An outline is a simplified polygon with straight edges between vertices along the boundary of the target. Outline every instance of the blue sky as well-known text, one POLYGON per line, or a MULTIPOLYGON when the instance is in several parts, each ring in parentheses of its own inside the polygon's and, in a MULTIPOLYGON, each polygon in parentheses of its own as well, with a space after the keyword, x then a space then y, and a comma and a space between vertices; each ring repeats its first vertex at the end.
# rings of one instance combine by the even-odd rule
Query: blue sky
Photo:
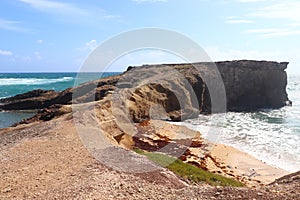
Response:
MULTIPOLYGON (((111 37, 125 31, 139 28, 154 27, 173 30, 183 34, 197 42, 208 54, 215 61, 223 60, 248 59, 284 61, 290 61, 288 72, 291 74, 296 73, 300 74, 300 59, 298 55, 300 48, 300 1, 294 0, 199 0, 131 0, 109 1, 90 0, 84 1, 72 0, 1 0, 0 5, 0 72, 78 71, 82 62, 97 45, 111 37)), ((129 65, 136 65, 144 63, 178 62, 180 59, 162 52, 146 51, 128 56, 117 62, 113 71, 122 71, 129 65)))

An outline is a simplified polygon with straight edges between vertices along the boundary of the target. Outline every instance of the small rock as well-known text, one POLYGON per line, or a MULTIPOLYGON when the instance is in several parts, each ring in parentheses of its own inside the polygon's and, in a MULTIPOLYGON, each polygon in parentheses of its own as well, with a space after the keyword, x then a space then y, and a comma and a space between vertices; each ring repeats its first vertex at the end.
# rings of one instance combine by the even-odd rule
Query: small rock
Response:
POLYGON ((12 189, 11 188, 7 188, 2 191, 4 193, 8 193, 12 191, 12 189))

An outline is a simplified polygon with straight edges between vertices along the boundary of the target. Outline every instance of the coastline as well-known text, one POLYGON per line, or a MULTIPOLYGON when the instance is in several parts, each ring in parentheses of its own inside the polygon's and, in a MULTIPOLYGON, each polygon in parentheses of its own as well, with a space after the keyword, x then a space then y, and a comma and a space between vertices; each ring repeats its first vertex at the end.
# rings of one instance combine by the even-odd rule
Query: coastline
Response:
MULTIPOLYGON (((178 125, 163 121, 155 120, 151 120, 148 125, 148 129, 155 129, 156 133, 153 133, 153 135, 159 134, 161 140, 172 140, 174 141, 189 138, 197 139, 195 141, 199 141, 203 144, 196 148, 194 144, 187 148, 190 152, 185 162, 197 163, 203 166, 204 164, 208 171, 238 180, 250 187, 257 187, 269 184, 281 177, 290 173, 290 172, 284 170, 267 164, 261 161, 247 153, 228 145, 220 144, 213 144, 202 137, 202 134, 198 131, 193 130, 183 125, 178 125)), ((151 139, 152 137, 148 135, 147 140, 151 139)))
MULTIPOLYGON (((273 182, 277 179, 281 177, 291 173, 277 167, 273 166, 267 164, 247 153, 228 145, 222 144, 212 144, 205 140, 203 141, 211 146, 209 152, 215 160, 214 163, 208 158, 207 167, 208 171, 219 174, 242 181, 244 183, 248 186, 253 187, 261 186, 269 184, 273 182)), ((160 134, 166 137, 174 139, 178 132, 183 128, 190 133, 187 135, 198 135, 198 132, 188 128, 183 125, 172 125, 169 127, 170 124, 160 120, 159 125, 164 124, 164 129, 166 130, 161 130, 160 134)), ((10 132, 20 128, 22 129, 32 125, 40 125, 47 122, 38 122, 27 125, 23 125, 16 127, 12 127, 0 128, 1 135, 5 137, 4 135, 10 132)), ((119 144, 122 148, 131 149, 132 141, 127 136, 127 140, 122 140, 119 144)), ((203 151, 203 149, 195 148, 190 148, 192 154, 197 155, 201 154, 203 151)), ((71 134, 76 134, 76 130, 73 129, 74 127, 67 126, 74 132, 71 134)), ((191 159, 197 162, 199 161, 200 157, 191 159)), ((155 120, 150 123, 156 123, 159 121, 155 120)), ((59 117, 56 121, 60 121, 59 117)))
MULTIPOLYGON (((173 123, 157 120, 152 120, 148 122, 151 125, 145 128, 149 130, 154 128, 156 132, 152 137, 158 137, 154 135, 158 132, 161 138, 158 139, 163 140, 167 138, 167 140, 176 140, 198 137, 201 142, 205 143, 204 148, 202 147, 197 148, 189 147, 188 148, 191 152, 191 157, 188 161, 198 162, 200 166, 202 157, 200 156, 203 152, 208 153, 212 156, 205 158, 206 166, 208 171, 241 181, 248 186, 253 187, 261 186, 269 184, 279 178, 290 173, 290 172, 284 170, 267 164, 249 154, 231 146, 223 144, 213 144, 205 139, 200 132, 189 128, 184 125, 178 125, 178 123, 173 123), (182 134, 183 131, 186 134, 182 134)), ((47 122, 37 121, 39 122, 32 122, 27 125, 21 125, 14 127, 1 128, 0 131, 5 138, 5 134, 18 129, 23 127, 26 129, 27 126, 42 125, 47 122)), ((114 145, 119 145, 124 148, 131 149, 134 144, 132 141, 132 137, 125 137, 119 143, 114 143, 114 145)), ((119 128, 104 127, 104 131, 106 128, 106 136, 111 137, 112 132, 120 132, 119 128)), ((64 115, 55 119, 55 121, 62 121, 59 123, 64 123, 64 115)), ((101 124, 105 126, 105 120, 101 124)), ((76 134, 76 130, 74 130, 72 134, 76 134)), ((135 126, 139 126, 138 122, 135 126)), ((71 113, 67 114, 71 116, 71 113)), ((69 127, 72 129, 75 127, 69 127)))
MULTIPOLYGON (((201 130, 205 138, 214 143, 223 144, 233 147, 252 156, 265 163, 276 168, 281 168, 290 173, 296 172, 300 170, 297 142, 297 125, 293 124, 289 124, 284 122, 280 123, 273 122, 270 120, 282 120, 291 121, 295 118, 291 118, 298 112, 298 108, 292 107, 283 107, 285 108, 267 111, 264 110, 252 113, 230 113, 230 115, 226 121, 222 122, 220 126, 213 124, 213 120, 207 117, 203 121, 203 116, 182 122, 171 122, 171 123, 185 126, 196 131, 201 130), (219 138, 211 138, 215 132, 219 133, 219 138), (256 116, 264 116, 264 119, 257 119, 256 116), (240 122, 249 124, 244 125, 236 124, 240 122), (211 122, 213 125, 209 126, 211 122), (249 125, 250 122, 254 124, 249 125)), ((221 117, 216 114, 216 121, 221 117)))
POLYGON ((12 111, 0 110, 0 128, 6 128, 20 122, 21 121, 27 118, 34 116, 38 111, 36 110, 24 110, 12 111))
MULTIPOLYGON (((170 119, 174 121, 182 121, 197 115, 197 110, 191 99, 187 98, 184 110, 179 106, 179 102, 174 101, 174 92, 169 89, 168 84, 154 84, 144 85, 140 90, 134 91, 132 96, 128 99, 119 94, 116 86, 122 77, 119 75, 87 83, 74 88, 70 88, 62 92, 44 91, 32 91, 15 98, 8 99, 3 109, 29 108, 40 106, 41 110, 37 115, 20 123, 14 127, 0 129, 0 170, 4 178, 0 182, 0 198, 33 198, 38 197, 53 198, 53 194, 62 199, 66 194, 69 199, 77 197, 83 198, 102 197, 109 199, 142 199, 149 196, 149 191, 153 191, 155 195, 153 199, 163 196, 167 199, 173 198, 184 199, 194 197, 204 199, 218 195, 222 192, 227 199, 256 198, 278 196, 278 192, 284 197, 285 187, 276 189, 274 193, 270 192, 268 184, 273 183, 277 179, 289 173, 268 165, 251 156, 232 147, 220 144, 215 145, 206 140, 201 132, 167 122, 158 119, 170 119), (197 167, 209 174, 214 173, 215 177, 230 178, 239 181, 241 188, 223 187, 208 184, 208 175, 199 182, 191 182, 193 174, 187 176, 175 175, 175 171, 153 163, 158 171, 147 171, 142 167, 150 162, 147 157, 139 155, 130 150, 138 149, 152 153, 162 153, 177 158, 186 163, 183 170, 197 167), (126 121, 129 109, 131 121, 126 121), (130 169, 135 171, 122 171, 122 167, 130 169), (166 107, 155 107, 158 103, 166 107), (78 93, 74 102, 74 92, 78 93), (96 91, 89 89, 96 87, 96 91), (119 101, 115 102, 117 96, 119 101), (146 190, 136 190, 141 188, 146 190)), ((195 72, 191 72, 184 66, 178 67, 186 72, 186 77, 193 83, 195 88, 201 85, 202 95, 207 89, 195 72)), ((187 92, 182 80, 176 79, 177 86, 187 92)), ((128 83, 123 83, 121 93, 134 88, 128 88, 128 83)), ((202 101, 202 108, 210 109, 209 103, 202 101)), ((287 185, 293 187, 299 179, 295 179, 287 185)), ((189 97, 190 93, 180 93, 181 97, 189 97)), ((215 185, 221 185, 222 180, 216 179, 215 185)), ((143 66, 140 70, 149 70, 143 66)), ((173 76, 168 74, 173 81, 173 76)))
MULTIPOLYGON (((205 184, 195 185, 185 183, 171 172, 161 167, 157 172, 134 173, 126 173, 110 169, 93 157, 83 144, 78 133, 70 112, 46 122, 38 121, 4 129, 0 129, 0 161, 0 169, 3 179, 0 180, 0 197, 4 199, 9 198, 37 198, 52 199, 54 195, 59 198, 71 199, 78 198, 99 198, 114 199, 118 198, 141 199, 149 196, 149 191, 153 198, 163 197, 184 199, 193 197, 205 199, 223 191, 227 198, 253 197, 258 198, 262 195, 279 195, 276 189, 274 193, 264 190, 265 185, 282 175, 277 170, 238 150, 224 145, 219 145, 211 150, 212 156, 207 159, 214 158, 214 165, 208 165, 211 171, 216 170, 224 172, 227 165, 232 166, 233 177, 225 173, 223 175, 236 178, 241 174, 246 173, 244 181, 248 187, 240 189, 236 188, 220 189, 205 184), (260 163, 255 170, 260 176, 247 175, 256 163, 260 163), (239 162, 233 162, 237 156, 239 162)), ((196 137, 201 140, 201 135, 197 132, 184 127, 170 124, 164 121, 154 120, 162 129, 158 131, 163 135, 168 135, 174 138, 178 133, 196 137)), ((104 128, 105 133, 112 133, 115 129, 105 122, 111 121, 111 116, 106 116, 102 121, 104 128)), ((139 163, 145 163, 149 162, 146 157, 140 157, 139 163)), ((88 110, 85 113, 87 117, 94 112, 88 110)), ((118 144, 126 147, 126 141, 118 144)), ((99 117, 102 113, 97 113, 99 117)))
POLYGON ((222 144, 216 144, 211 151, 212 155, 216 157, 220 162, 227 166, 230 166, 228 170, 232 169, 234 175, 238 177, 241 176, 245 176, 252 180, 253 180, 260 184, 260 183, 265 185, 273 182, 277 179, 290 173, 290 172, 284 170, 267 164, 261 161, 247 153, 230 146, 222 144))

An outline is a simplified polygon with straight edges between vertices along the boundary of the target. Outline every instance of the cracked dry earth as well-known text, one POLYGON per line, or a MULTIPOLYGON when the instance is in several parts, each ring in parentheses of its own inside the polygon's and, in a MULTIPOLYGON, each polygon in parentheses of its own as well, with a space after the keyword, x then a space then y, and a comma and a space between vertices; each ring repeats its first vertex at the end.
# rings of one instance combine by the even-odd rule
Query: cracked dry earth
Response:
MULTIPOLYGON (((38 122, 13 128, 9 128, 0 130, 0 199, 300 199, 299 175, 295 174, 289 177, 283 179, 269 186, 254 189, 250 188, 235 188, 213 187, 204 183, 199 185, 187 183, 181 180, 171 172, 163 168, 153 165, 157 169, 153 171, 141 173, 130 173, 120 172, 110 168, 93 158, 83 145, 78 135, 72 119, 68 117, 64 116, 48 122, 38 122)), ((141 163, 145 163, 150 162, 144 157, 133 153, 133 157, 141 163)))

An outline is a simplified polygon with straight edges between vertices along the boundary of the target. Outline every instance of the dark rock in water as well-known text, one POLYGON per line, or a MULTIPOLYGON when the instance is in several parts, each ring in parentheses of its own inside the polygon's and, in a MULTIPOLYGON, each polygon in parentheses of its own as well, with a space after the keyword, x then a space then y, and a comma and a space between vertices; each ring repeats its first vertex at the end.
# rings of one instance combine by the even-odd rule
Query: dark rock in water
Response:
MULTIPOLYGON (((44 109, 57 104, 83 103, 100 100, 112 92, 112 104, 130 115, 134 122, 141 122, 150 118, 178 121, 189 118, 197 117, 198 114, 203 113, 234 111, 252 111, 265 108, 277 109, 291 103, 286 93, 287 77, 285 70, 288 64, 287 62, 277 63, 279 62, 257 61, 241 60, 239 61, 231 61, 211 63, 176 64, 154 65, 147 65, 139 67, 128 67, 127 71, 120 75, 105 78, 83 84, 74 88, 70 88, 60 92, 52 91, 36 90, 13 97, 0 100, 0 110, 13 110, 44 109), (220 77, 219 82, 223 82, 225 90, 223 95, 218 82, 208 82, 220 77), (213 102, 213 95, 217 94, 220 93, 220 105, 217 101, 213 102), (215 65, 218 72, 212 70, 215 65), (223 101, 225 104, 221 105, 223 101)), ((51 119, 53 114, 44 115, 44 120, 51 119)))
POLYGON ((37 89, 39 90, 34 90, 23 94, 19 94, 13 97, 11 97, 4 99, 0 99, 0 102, 4 103, 13 101, 26 99, 30 98, 39 97, 43 95, 46 95, 46 93, 51 93, 51 94, 55 93, 54 90, 45 90, 37 89))
POLYGON ((5 99, 1 99, 2 106, 1 104, 0 106, 0 110, 32 110, 46 108, 52 105, 57 104, 67 104, 71 101, 72 97, 72 89, 68 89, 62 92, 57 92, 53 90, 36 90, 5 99))
POLYGON ((2 104, 0 105, 0 109, 5 110, 26 110, 39 109, 47 107, 54 104, 51 102, 51 98, 52 99, 58 98, 59 92, 55 92, 54 90, 35 90, 22 94, 16 95, 16 96, 4 99, 1 99, 0 101, 2 104))
POLYGON ((286 106, 292 106, 292 101, 291 100, 287 100, 286 102, 286 106))
POLYGON ((105 96, 111 91, 114 90, 114 86, 118 80, 118 76, 114 76, 112 77, 106 78, 95 81, 89 82, 81 85, 74 88, 69 88, 61 92, 53 91, 55 90, 34 90, 23 94, 17 95, 13 97, 2 99, 0 99, 0 110, 31 110, 47 108, 53 105, 59 104, 64 105, 73 103, 81 103, 95 101, 102 99, 105 96))
POLYGON ((30 118, 24 119, 21 121, 12 125, 13 127, 22 124, 28 124, 37 121, 48 121, 58 116, 60 116, 64 114, 72 112, 71 107, 67 107, 62 105, 56 104, 58 105, 53 105, 47 108, 45 108, 38 110, 37 114, 30 118))

